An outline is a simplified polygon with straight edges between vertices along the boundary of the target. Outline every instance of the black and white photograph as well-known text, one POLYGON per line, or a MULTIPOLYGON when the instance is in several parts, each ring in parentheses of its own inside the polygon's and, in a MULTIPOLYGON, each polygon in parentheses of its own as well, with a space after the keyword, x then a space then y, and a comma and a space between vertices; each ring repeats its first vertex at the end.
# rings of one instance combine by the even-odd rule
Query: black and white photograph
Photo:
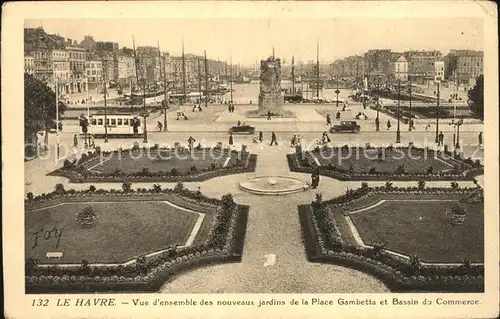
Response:
MULTIPOLYGON (((69 14, 29 15, 18 22, 24 73, 1 80, 17 82, 22 101, 1 108, 17 106, 16 143, 23 144, 24 164, 3 165, 4 200, 12 202, 22 194, 9 198, 5 192, 11 178, 23 187, 24 211, 14 210, 20 222, 16 229, 17 268, 22 275, 17 287, 31 311, 52 306, 91 307, 149 307, 155 302, 168 306, 197 306, 188 295, 215 294, 214 306, 241 306, 230 311, 289 308, 293 294, 310 294, 297 299, 305 316, 310 309, 364 307, 363 316, 370 316, 370 306, 383 305, 407 307, 428 305, 458 311, 461 307, 487 305, 478 299, 489 292, 487 268, 498 274, 498 224, 498 203, 494 203, 498 184, 498 130, 487 128, 498 122, 498 65, 487 63, 497 59, 497 48, 491 49, 491 23, 494 6, 486 6, 482 14, 378 15, 320 13, 301 16, 263 9, 266 14, 228 15, 198 10, 176 16, 160 13, 180 4, 163 3, 155 14, 153 6, 136 5, 149 15, 122 14, 103 4, 103 16, 67 7, 69 14), (260 294, 251 300, 236 296, 244 294, 260 294), (487 237, 488 228, 497 232, 487 237)), ((3 128, 11 118, 2 115, 3 128)), ((209 5, 215 12, 222 2, 209 5)), ((5 147, 3 158, 11 156, 5 147)))

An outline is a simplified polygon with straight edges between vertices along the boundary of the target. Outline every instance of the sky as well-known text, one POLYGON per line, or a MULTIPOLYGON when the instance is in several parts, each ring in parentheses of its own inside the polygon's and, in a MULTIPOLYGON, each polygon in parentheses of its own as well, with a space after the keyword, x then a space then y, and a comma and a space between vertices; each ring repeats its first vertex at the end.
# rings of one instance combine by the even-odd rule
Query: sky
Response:
POLYGON ((120 46, 132 47, 132 39, 134 35, 136 46, 148 45, 155 46, 160 45, 160 49, 174 55, 180 55, 183 41, 186 53, 202 54, 205 49, 209 58, 229 61, 231 56, 233 63, 245 66, 254 66, 256 62, 271 55, 274 46, 275 55, 289 63, 293 54, 296 62, 301 61, 316 60, 316 47, 318 42, 320 61, 327 63, 352 55, 361 54, 371 49, 390 49, 397 52, 412 50, 440 50, 444 55, 451 49, 462 49, 483 50, 484 35, 483 30, 483 20, 479 18, 377 18, 301 19, 296 18, 280 19, 160 19, 59 19, 25 20, 25 27, 43 27, 46 32, 70 38, 79 42, 87 35, 92 35, 96 41, 111 41, 118 42, 120 46))

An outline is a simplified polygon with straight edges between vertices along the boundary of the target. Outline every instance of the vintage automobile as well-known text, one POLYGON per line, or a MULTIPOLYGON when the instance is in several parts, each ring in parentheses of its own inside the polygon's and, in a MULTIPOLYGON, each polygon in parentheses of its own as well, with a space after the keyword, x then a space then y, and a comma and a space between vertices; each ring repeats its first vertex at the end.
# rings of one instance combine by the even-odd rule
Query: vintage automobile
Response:
POLYGON ((255 132, 255 128, 251 126, 243 124, 244 125, 235 126, 231 127, 229 131, 230 133, 237 134, 252 134, 255 132))
POLYGON ((356 133, 360 131, 360 125, 358 125, 356 121, 343 121, 339 123, 341 124, 334 125, 334 126, 330 128, 330 133, 339 132, 349 132, 356 133))

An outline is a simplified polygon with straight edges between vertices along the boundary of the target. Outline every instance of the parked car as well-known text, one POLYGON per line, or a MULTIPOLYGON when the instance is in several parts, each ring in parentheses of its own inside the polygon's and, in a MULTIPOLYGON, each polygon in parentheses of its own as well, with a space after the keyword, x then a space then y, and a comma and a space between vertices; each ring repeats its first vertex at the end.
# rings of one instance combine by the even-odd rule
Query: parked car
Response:
POLYGON ((243 124, 244 125, 234 126, 229 130, 230 133, 239 134, 252 134, 255 132, 255 128, 251 126, 243 124))
POLYGON ((339 124, 335 125, 334 126, 330 128, 330 133, 339 132, 349 132, 356 133, 360 131, 360 125, 358 125, 356 121, 343 121, 339 124))

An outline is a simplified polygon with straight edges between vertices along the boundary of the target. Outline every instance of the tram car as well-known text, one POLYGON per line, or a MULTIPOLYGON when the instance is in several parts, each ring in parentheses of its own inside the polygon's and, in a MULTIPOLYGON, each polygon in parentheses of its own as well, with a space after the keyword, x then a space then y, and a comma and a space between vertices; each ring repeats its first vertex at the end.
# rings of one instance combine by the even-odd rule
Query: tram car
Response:
MULTIPOLYGON (((142 120, 139 115, 128 113, 112 113, 107 115, 101 114, 95 114, 90 116, 88 123, 90 124, 87 130, 88 133, 96 137, 103 137, 106 133, 106 125, 107 127, 107 133, 108 137, 137 137, 142 136, 143 132, 142 120)), ((82 134, 83 132, 83 126, 82 128, 82 134)))

